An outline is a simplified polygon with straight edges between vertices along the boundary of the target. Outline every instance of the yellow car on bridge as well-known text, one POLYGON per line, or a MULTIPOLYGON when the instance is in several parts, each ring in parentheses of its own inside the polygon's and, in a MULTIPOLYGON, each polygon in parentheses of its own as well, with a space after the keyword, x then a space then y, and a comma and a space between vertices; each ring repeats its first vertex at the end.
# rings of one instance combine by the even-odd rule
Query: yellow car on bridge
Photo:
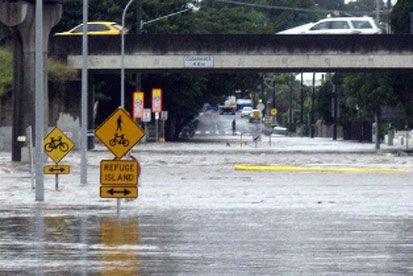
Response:
MULTIPOLYGON (((103 21, 94 21, 92 22, 88 22, 87 25, 87 34, 90 35, 121 35, 122 33, 122 26, 116 23, 117 22, 103 21)), ((77 26, 68 31, 64 32, 57 33, 54 35, 58 36, 79 35, 83 35, 83 24, 81 24, 77 26)), ((124 29, 126 34, 127 30, 128 29, 124 29)))

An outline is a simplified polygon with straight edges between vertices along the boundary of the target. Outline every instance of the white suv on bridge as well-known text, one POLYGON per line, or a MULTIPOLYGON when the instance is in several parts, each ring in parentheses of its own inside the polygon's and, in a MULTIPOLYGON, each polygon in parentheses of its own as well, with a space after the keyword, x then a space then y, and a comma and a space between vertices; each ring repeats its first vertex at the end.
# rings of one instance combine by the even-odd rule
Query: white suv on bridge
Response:
POLYGON ((307 24, 283 31, 282 31, 277 34, 378 34, 382 33, 382 29, 378 28, 373 18, 369 17, 338 17, 334 18, 332 17, 330 18, 326 18, 314 23, 307 24))

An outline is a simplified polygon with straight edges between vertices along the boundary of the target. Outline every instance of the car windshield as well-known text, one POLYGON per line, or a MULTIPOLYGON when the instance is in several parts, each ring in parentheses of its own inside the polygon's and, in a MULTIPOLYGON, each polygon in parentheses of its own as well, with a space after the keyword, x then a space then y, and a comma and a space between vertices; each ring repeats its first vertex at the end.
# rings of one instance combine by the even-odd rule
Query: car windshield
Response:
POLYGON ((114 24, 111 26, 120 31, 122 30, 122 26, 118 24, 114 24))
POLYGON ((323 30, 328 29, 329 25, 329 23, 327 22, 323 22, 318 24, 317 24, 313 26, 310 30, 323 30))

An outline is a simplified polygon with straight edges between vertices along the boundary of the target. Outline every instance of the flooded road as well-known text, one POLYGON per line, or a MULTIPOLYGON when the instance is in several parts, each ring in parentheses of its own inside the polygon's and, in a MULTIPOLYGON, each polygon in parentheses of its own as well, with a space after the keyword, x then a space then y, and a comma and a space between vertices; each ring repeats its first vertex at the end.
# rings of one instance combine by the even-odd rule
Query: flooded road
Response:
POLYGON ((45 177, 45 199, 43 203, 36 202, 27 171, 27 165, 8 162, 5 154, 0 153, 0 182, 3 188, 0 194, 0 275, 276 275, 413 275, 413 157, 365 151, 370 145, 323 139, 275 137, 271 147, 267 143, 242 145, 231 141, 216 142, 141 144, 133 153, 143 167, 139 182, 139 196, 137 200, 123 201, 120 217, 116 216, 116 200, 99 197, 99 165, 102 160, 113 158, 105 149, 89 152, 88 185, 79 184, 79 154, 75 153, 67 158, 73 169, 71 175, 61 177, 59 189, 55 190, 53 177, 45 177), (402 173, 357 173, 287 172, 277 173, 233 170, 236 164, 379 168, 401 168, 407 171, 402 173))
POLYGON ((178 274, 191 275, 218 274, 233 275, 330 274, 378 274, 411 275, 413 271, 412 264, 413 224, 412 219, 376 216, 356 216, 311 210, 253 209, 202 209, 162 210, 125 212, 119 219, 112 215, 113 210, 91 207, 87 209, 75 208, 68 210, 49 209, 39 204, 38 210, 20 209, 17 214, 3 211, 0 221, 0 275, 28 274, 44 275, 88 275, 92 274, 109 275, 149 275, 154 274, 171 275, 178 274), (61 216, 62 212, 70 215, 61 216))

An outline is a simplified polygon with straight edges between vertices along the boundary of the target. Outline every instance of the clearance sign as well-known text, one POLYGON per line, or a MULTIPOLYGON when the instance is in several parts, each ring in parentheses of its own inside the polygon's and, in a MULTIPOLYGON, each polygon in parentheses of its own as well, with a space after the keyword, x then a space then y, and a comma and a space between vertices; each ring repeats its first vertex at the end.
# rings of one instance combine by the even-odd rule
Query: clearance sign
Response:
POLYGON ((133 118, 138 119, 142 119, 144 116, 144 93, 139 91, 133 93, 133 118))
POLYGON ((151 92, 152 92, 152 112, 154 113, 158 113, 162 112, 162 89, 158 88, 153 88, 151 92))

